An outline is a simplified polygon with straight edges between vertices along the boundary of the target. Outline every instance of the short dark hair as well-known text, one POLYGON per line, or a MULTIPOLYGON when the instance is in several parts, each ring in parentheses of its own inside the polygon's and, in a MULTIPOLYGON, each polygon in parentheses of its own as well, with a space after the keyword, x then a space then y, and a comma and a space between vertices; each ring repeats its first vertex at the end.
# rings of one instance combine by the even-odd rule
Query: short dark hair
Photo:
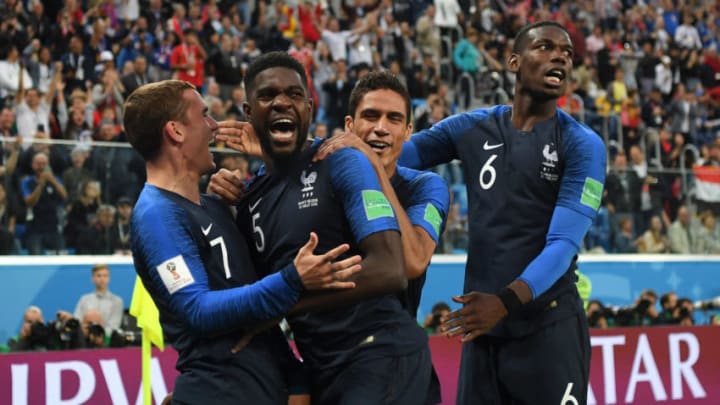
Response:
POLYGON ((302 83, 306 90, 308 89, 308 82, 304 66, 296 59, 286 52, 282 51, 275 51, 260 55, 250 64, 244 78, 244 81, 247 97, 250 97, 254 89, 254 80, 258 74, 268 69, 278 67, 287 68, 296 71, 301 77, 302 83))
POLYGON ((554 21, 548 20, 544 20, 533 23, 522 28, 517 34, 514 41, 512 52, 516 54, 524 50, 528 40, 529 32, 537 28, 548 26, 558 28, 562 30, 569 36, 568 30, 562 25, 554 21))
POLYGON ((187 82, 178 80, 167 80, 144 85, 134 91, 125 102, 124 113, 124 125, 128 141, 139 154, 147 161, 156 157, 161 148, 163 136, 163 129, 167 122, 173 120, 184 121, 189 102, 182 96, 186 90, 198 91, 193 85, 187 82))
POLYGON ((372 71, 358 81, 350 94, 349 103, 349 109, 348 114, 354 118, 357 109, 360 104, 362 99, 368 92, 387 89, 395 92, 402 96, 405 102, 406 122, 410 122, 411 118, 411 101, 409 93, 407 89, 395 75, 387 71, 372 71))

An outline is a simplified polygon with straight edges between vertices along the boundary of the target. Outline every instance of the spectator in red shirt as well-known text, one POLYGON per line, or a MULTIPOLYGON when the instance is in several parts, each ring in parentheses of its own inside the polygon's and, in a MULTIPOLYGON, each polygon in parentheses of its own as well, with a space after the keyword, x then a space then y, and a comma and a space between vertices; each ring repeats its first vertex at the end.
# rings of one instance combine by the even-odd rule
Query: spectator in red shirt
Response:
POLYGON ((170 61, 170 66, 175 72, 176 79, 187 81, 199 89, 202 88, 204 81, 204 62, 207 58, 207 54, 201 45, 195 32, 189 29, 184 31, 184 38, 180 45, 173 48, 170 61))

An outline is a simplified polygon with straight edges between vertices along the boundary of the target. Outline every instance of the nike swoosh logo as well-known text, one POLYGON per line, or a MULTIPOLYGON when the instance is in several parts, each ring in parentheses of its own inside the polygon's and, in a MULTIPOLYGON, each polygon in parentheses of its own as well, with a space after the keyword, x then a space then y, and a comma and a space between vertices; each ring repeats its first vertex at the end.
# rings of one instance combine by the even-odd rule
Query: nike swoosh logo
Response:
POLYGON ((262 198, 259 198, 254 204, 250 205, 249 206, 249 212, 252 213, 257 207, 260 202, 261 202, 262 198))
POLYGON ((207 236, 208 236, 213 225, 213 223, 211 223, 206 227, 208 228, 203 228, 201 225, 201 230, 204 235, 207 236))
POLYGON ((483 146, 483 150, 492 150, 500 147, 504 145, 504 143, 502 143, 494 145, 490 145, 487 140, 484 144, 483 146))

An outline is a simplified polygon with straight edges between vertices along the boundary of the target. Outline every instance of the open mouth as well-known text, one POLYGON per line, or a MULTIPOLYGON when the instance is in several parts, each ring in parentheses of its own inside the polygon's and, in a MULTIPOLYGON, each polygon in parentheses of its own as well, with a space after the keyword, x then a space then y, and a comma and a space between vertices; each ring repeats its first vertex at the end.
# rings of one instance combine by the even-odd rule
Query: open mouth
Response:
POLYGON ((275 141, 284 142, 292 140, 297 128, 297 126, 295 122, 289 119, 278 119, 280 120, 273 121, 269 128, 271 137, 275 141))
POLYGON ((383 152, 386 149, 390 147, 390 145, 384 142, 378 141, 370 141, 366 143, 375 151, 375 152, 379 154, 383 152))
POLYGON ((561 69, 556 69, 552 69, 546 73, 544 77, 546 83, 553 85, 560 85, 565 78, 567 73, 561 69))

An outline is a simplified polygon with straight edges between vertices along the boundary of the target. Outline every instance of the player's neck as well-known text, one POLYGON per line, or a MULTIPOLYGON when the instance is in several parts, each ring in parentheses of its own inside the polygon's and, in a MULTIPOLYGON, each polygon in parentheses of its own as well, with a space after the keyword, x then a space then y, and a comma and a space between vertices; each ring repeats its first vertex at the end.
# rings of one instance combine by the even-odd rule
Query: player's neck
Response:
POLYGON ((545 101, 539 101, 526 94, 516 94, 515 100, 512 107, 511 123, 514 128, 523 131, 531 131, 536 123, 548 120, 555 116, 557 105, 557 98, 553 98, 545 101))
POLYGON ((163 167, 160 165, 154 165, 150 163, 146 164, 147 175, 147 183, 159 188, 175 193, 197 204, 200 204, 200 194, 198 186, 200 175, 174 167, 163 167))

